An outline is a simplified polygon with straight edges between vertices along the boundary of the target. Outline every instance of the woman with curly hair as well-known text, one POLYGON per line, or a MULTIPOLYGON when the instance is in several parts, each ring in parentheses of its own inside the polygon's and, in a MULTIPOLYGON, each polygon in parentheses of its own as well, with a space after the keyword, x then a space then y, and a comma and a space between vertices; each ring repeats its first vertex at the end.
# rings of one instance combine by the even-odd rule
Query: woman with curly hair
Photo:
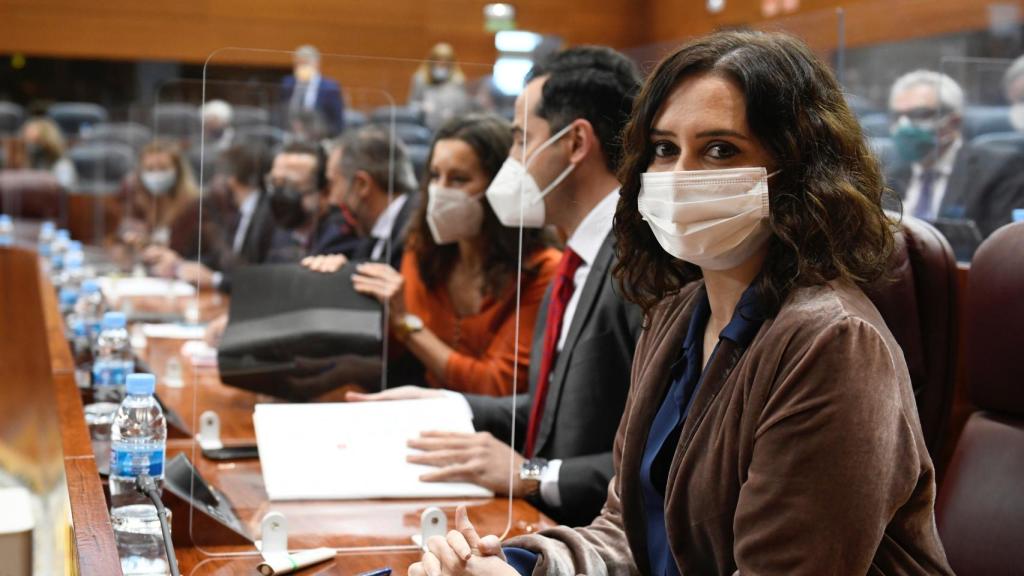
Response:
POLYGON ((430 542, 429 551, 409 574, 737 574, 951 574, 934 523, 935 473, 923 440, 905 359, 885 323, 859 286, 883 276, 894 243, 892 227, 880 205, 884 186, 876 163, 832 73, 799 41, 781 34, 725 32, 694 40, 661 62, 645 84, 624 135, 623 187, 615 221, 620 263, 617 270, 627 296, 646 310, 646 327, 635 354, 630 395, 614 447, 615 470, 604 511, 588 528, 560 527, 510 541, 506 563, 495 538, 479 539, 462 510, 457 533, 430 542))

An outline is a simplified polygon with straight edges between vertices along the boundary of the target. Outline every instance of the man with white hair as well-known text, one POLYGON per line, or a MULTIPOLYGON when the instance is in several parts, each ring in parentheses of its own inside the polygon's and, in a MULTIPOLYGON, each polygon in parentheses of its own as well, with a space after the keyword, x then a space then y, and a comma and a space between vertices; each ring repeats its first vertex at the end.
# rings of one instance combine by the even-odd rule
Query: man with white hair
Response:
POLYGON ((959 85, 947 75, 927 70, 917 70, 900 77, 892 86, 889 102, 892 139, 903 162, 887 175, 887 183, 903 200, 904 213, 930 221, 940 219, 973 220, 986 236, 1001 225, 1010 221, 1012 210, 1024 203, 1024 158, 1009 150, 972 146, 963 141, 962 126, 964 95, 959 85))
POLYGON ((233 132, 231 125, 233 114, 233 110, 230 104, 222 100, 212 100, 205 103, 202 108, 203 130, 206 140, 206 145, 211 149, 219 151, 225 150, 232 144, 233 132))
POLYGON ((282 85, 282 103, 286 110, 286 116, 289 126, 295 118, 308 118, 311 113, 326 126, 329 137, 337 136, 343 129, 344 101, 341 87, 337 81, 321 76, 320 69, 320 52, 312 45, 303 45, 296 50, 293 58, 294 74, 284 78, 282 85))

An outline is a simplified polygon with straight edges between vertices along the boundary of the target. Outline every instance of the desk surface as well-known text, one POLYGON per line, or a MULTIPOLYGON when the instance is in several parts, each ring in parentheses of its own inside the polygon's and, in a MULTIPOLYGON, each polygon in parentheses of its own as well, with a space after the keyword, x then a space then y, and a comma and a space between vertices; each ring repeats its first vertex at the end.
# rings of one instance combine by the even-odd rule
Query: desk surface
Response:
MULTIPOLYGON (((521 534, 552 526, 552 522, 524 501, 507 499, 334 501, 268 503, 258 460, 216 463, 201 456, 197 445, 189 438, 173 438, 168 441, 168 459, 184 452, 204 478, 227 496, 250 534, 259 535, 259 522, 270 509, 284 513, 289 523, 291 548, 333 547, 341 549, 375 547, 390 547, 387 551, 340 552, 333 561, 309 568, 299 574, 354 574, 388 565, 401 575, 418 556, 409 537, 418 531, 420 513, 430 505, 442 508, 452 524, 456 505, 467 504, 471 517, 483 533, 503 533, 511 515, 510 534, 521 534)), ((180 353, 183 341, 150 338, 141 356, 158 378, 158 393, 166 406, 178 413, 192 432, 198 428, 198 415, 207 410, 215 410, 220 417, 224 444, 253 441, 252 412, 256 403, 278 400, 222 385, 214 368, 194 368, 180 353), (168 387, 162 380, 168 359, 177 356, 182 364, 184 386, 168 387)), ((206 535, 194 530, 173 533, 182 574, 254 574, 259 558, 251 545, 211 544, 206 535)), ((109 567, 110 542, 109 521, 103 502, 96 499, 96 478, 88 477, 96 464, 84 458, 88 472, 69 478, 69 490, 80 490, 77 484, 84 483, 91 498, 73 505, 82 574, 110 575, 110 571, 88 569, 94 562, 91 557, 105 558, 109 567), (98 549, 83 549, 83 532, 98 532, 106 545, 98 549), (101 518, 98 530, 93 524, 94 518, 101 518)), ((64 388, 61 416, 66 441, 77 445, 76 453, 92 454, 82 417, 81 405, 72 378, 57 383, 64 388)), ((200 295, 201 318, 210 319, 227 308, 226 298, 206 293, 200 295)), ((167 311, 168 307, 182 308, 186 302, 154 298, 132 301, 134 311, 167 311)), ((56 308, 50 311, 56 323, 48 323, 51 347, 67 349, 56 308)), ((66 372, 69 358, 66 352, 53 359, 66 372)), ((56 306, 52 297, 48 306, 56 306)))

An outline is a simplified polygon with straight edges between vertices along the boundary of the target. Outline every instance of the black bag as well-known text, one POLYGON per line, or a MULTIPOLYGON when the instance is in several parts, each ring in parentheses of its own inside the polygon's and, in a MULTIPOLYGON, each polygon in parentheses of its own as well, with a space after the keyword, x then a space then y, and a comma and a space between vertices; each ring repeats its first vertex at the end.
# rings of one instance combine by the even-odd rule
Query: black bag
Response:
POLYGON ((318 358, 349 354, 380 358, 382 347, 382 307, 377 300, 358 293, 353 289, 351 277, 355 267, 349 263, 337 272, 328 274, 311 271, 297 264, 277 264, 243 267, 234 271, 229 321, 218 349, 218 361, 221 380, 229 385, 261 393, 281 396, 281 384, 284 378, 297 374, 296 357, 318 358))

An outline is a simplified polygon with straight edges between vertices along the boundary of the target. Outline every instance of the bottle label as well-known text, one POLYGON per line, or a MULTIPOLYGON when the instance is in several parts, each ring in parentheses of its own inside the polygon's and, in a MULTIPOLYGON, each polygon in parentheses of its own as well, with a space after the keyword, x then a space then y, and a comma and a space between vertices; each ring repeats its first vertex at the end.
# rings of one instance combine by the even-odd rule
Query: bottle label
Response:
POLYGON ((150 443, 136 444, 120 442, 112 444, 110 474, 114 476, 129 477, 135 478, 141 474, 146 474, 155 479, 163 479, 164 469, 165 447, 158 443, 150 443))
POLYGON ((134 372, 134 360, 129 360, 125 361, 119 360, 95 360, 92 369, 94 386, 125 386, 127 374, 134 372))

